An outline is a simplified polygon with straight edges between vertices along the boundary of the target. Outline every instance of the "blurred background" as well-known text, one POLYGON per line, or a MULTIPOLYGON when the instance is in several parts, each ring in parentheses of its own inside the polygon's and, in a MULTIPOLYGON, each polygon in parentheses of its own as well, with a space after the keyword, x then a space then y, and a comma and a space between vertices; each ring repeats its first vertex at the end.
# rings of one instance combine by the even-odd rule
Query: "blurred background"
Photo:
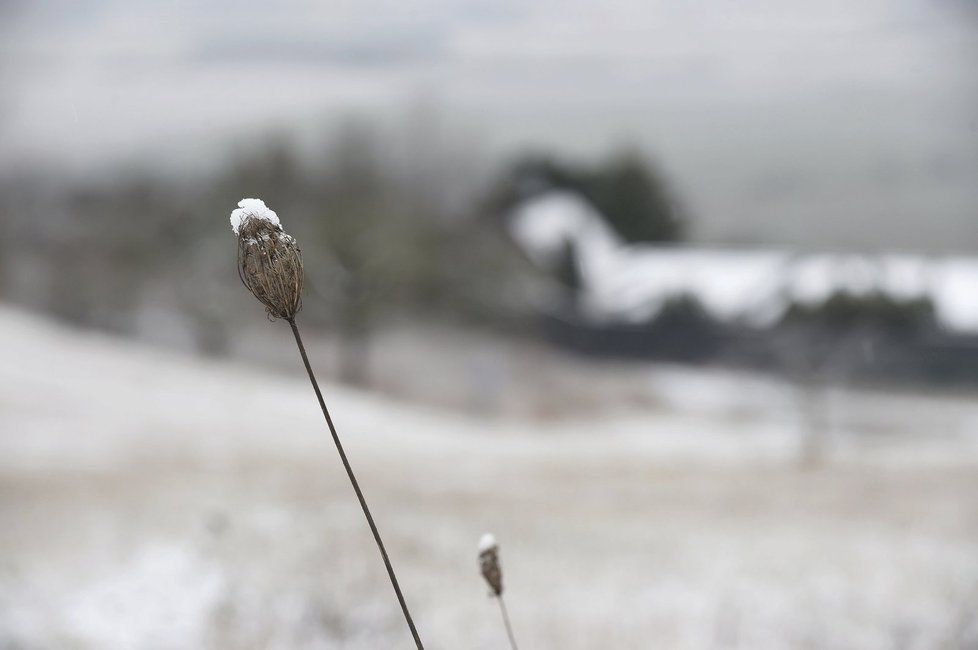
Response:
POLYGON ((532 648, 978 648, 978 9, 971 0, 648 2, 168 2, 0 0, 0 648, 409 648, 407 631, 284 324, 270 322, 238 280, 230 213, 245 196, 264 199, 303 248, 307 285, 299 324, 428 648, 507 648, 499 613, 478 573, 476 542, 489 529, 500 540, 507 602, 520 645, 532 648))

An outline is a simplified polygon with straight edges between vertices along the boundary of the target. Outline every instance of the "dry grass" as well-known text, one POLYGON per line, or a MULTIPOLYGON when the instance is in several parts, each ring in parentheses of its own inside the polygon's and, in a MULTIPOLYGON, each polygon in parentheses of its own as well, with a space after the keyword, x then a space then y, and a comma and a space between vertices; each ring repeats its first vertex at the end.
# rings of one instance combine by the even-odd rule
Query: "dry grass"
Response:
MULTIPOLYGON (((841 418, 838 453, 817 471, 795 471, 790 418, 730 417, 725 407, 686 413, 662 409, 582 421, 478 420, 389 402, 330 386, 326 392, 429 649, 499 650, 507 643, 475 558, 475 541, 489 529, 503 542, 507 603, 523 649, 782 648, 954 650, 974 647, 978 546, 978 461, 973 400, 847 397, 856 425, 876 413, 900 426, 875 435, 871 446, 841 418)), ((182 359, 56 328, 26 317, 0 317, 0 341, 18 342, 0 351, 8 362, 0 370, 0 647, 117 650, 379 648, 412 647, 367 529, 305 383, 230 366, 182 359)))
MULTIPOLYGON (((747 468, 679 469, 627 460, 570 466, 536 458, 490 458, 477 475, 453 468, 452 457, 411 455, 411 470, 393 473, 385 453, 358 457, 419 625, 433 648, 497 648, 506 643, 474 560, 473 541, 490 524, 506 540, 508 600, 525 647, 595 648, 607 642, 618 648, 806 647, 893 648, 895 635, 915 640, 906 647, 937 648, 956 636, 978 574, 978 475, 973 468, 885 471, 864 466, 818 472, 747 468), (443 487, 435 493, 420 478, 437 471, 443 487)), ((43 629, 77 635, 82 647, 109 647, 93 641, 99 617, 110 617, 112 595, 163 599, 191 597, 202 589, 199 629, 219 648, 409 647, 410 643, 359 512, 341 476, 316 458, 272 459, 243 458, 219 471, 176 462, 108 475, 7 482, 2 487, 0 549, 7 569, 3 592, 29 609, 38 590, 54 589, 65 609, 43 629), (185 555, 190 566, 177 584, 141 584, 160 547, 185 555), (127 572, 136 577, 106 590, 97 586, 127 572), (72 611, 82 611, 96 622, 72 623, 72 611)), ((192 644, 152 645, 153 622, 130 614, 141 647, 197 647, 192 644)))

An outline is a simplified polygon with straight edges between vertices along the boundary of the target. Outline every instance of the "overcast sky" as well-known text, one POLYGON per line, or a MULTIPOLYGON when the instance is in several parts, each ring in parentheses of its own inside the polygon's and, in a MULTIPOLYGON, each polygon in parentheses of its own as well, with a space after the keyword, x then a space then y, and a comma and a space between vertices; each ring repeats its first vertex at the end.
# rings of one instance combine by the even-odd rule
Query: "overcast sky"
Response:
POLYGON ((356 112, 391 121, 420 106, 435 112, 489 155, 535 146, 587 158, 627 143, 641 148, 658 161, 697 215, 697 236, 710 242, 751 241, 978 250, 978 13, 972 0, 710 0, 524 0, 373 2, 187 0, 162 3, 115 0, 0 0, 0 164, 88 167, 153 155, 190 159, 229 143, 243 143, 269 128, 302 129, 356 112))

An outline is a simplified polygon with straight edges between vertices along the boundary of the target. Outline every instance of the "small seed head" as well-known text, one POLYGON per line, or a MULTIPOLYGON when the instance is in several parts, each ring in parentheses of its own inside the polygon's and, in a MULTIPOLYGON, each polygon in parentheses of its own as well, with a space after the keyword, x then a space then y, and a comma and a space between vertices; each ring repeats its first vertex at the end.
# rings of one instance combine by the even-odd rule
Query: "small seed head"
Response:
POLYGON ((493 595, 500 596, 503 590, 502 581, 502 575, 498 556, 499 548, 494 538, 490 535, 486 533, 480 541, 479 548, 479 559, 481 571, 483 576, 489 585, 493 595))
MULTIPOLYGON (((270 318, 293 320, 301 307, 301 295, 304 274, 301 253, 294 238, 284 232, 277 219, 271 220, 258 213, 251 213, 241 209, 234 211, 239 218, 236 228, 238 239, 238 270, 240 279, 245 286, 265 307, 270 318)), ((254 199, 247 199, 238 204, 245 208, 246 201, 257 201, 264 209, 264 204, 254 199)))

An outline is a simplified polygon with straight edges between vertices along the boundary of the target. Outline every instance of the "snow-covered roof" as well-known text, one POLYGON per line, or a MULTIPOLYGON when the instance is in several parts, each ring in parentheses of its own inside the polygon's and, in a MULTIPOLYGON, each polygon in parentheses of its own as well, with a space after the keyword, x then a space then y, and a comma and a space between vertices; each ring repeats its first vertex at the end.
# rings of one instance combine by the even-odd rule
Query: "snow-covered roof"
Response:
POLYGON ((668 300, 685 295, 695 298, 715 319, 761 325, 776 321, 792 303, 817 304, 836 292, 864 295, 880 293, 902 300, 927 297, 933 302, 939 323, 953 331, 978 333, 978 257, 927 257, 904 254, 799 254, 784 250, 721 250, 625 243, 592 206, 574 193, 556 190, 526 201, 515 208, 507 220, 511 236, 534 262, 547 269, 567 244, 573 245, 581 279, 581 302, 586 314, 596 321, 640 322, 654 316, 668 300))

